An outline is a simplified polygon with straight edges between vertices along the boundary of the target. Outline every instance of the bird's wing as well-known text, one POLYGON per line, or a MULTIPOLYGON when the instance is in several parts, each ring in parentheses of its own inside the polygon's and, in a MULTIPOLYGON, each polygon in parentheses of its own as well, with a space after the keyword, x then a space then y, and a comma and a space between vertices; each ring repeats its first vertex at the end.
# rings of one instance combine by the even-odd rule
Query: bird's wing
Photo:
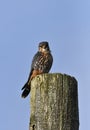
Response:
POLYGON ((38 51, 34 56, 32 61, 30 73, 28 78, 28 82, 29 81, 33 71, 35 68, 37 71, 39 64, 38 62, 41 55, 42 54, 38 51))
POLYGON ((37 70, 39 66, 40 62, 39 64, 39 61, 42 55, 41 52, 38 51, 33 58, 31 66, 31 70, 34 69, 36 69, 37 70))

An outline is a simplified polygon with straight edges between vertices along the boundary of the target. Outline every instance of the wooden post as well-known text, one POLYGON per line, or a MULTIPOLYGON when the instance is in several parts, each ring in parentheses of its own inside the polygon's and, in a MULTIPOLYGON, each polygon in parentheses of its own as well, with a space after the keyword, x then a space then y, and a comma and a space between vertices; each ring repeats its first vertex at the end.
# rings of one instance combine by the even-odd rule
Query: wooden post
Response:
POLYGON ((29 130, 79 130, 79 121, 78 102, 78 97, 77 86, 77 82, 74 77, 72 77, 68 75, 59 74, 55 73, 57 74, 44 74, 36 76, 32 81, 31 86, 31 99, 30 97, 31 103, 31 112, 30 121, 29 130))

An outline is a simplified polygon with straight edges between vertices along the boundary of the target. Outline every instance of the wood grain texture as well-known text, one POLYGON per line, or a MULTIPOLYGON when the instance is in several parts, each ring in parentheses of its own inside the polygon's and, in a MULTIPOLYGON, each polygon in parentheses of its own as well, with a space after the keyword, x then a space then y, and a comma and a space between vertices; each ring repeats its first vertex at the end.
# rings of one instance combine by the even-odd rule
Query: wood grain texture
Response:
POLYGON ((30 123, 29 130, 79 130, 79 120, 78 101, 78 95, 77 86, 77 82, 75 78, 68 75, 56 73, 57 74, 44 74, 36 76, 32 81, 31 86, 31 98, 30 96, 31 108, 30 123))

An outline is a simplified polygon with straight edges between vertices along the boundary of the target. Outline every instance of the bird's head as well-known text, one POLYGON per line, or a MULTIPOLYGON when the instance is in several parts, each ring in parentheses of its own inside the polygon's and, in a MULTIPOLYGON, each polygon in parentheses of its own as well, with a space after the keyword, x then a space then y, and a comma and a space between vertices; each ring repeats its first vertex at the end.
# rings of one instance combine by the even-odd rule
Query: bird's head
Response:
POLYGON ((40 42, 39 45, 39 52, 47 53, 51 51, 50 50, 48 42, 44 41, 42 42, 40 42))

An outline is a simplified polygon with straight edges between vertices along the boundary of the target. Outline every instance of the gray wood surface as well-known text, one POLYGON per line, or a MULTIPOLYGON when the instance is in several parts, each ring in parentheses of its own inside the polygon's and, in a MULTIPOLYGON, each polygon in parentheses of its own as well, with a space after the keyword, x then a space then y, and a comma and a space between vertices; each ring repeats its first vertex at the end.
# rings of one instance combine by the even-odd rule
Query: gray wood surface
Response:
POLYGON ((57 74, 45 74, 36 76, 32 81, 31 86, 30 104, 31 108, 30 107, 31 112, 30 117, 30 121, 29 130, 79 130, 79 118, 78 103, 78 99, 77 82, 75 78, 68 75, 56 73, 57 74))

